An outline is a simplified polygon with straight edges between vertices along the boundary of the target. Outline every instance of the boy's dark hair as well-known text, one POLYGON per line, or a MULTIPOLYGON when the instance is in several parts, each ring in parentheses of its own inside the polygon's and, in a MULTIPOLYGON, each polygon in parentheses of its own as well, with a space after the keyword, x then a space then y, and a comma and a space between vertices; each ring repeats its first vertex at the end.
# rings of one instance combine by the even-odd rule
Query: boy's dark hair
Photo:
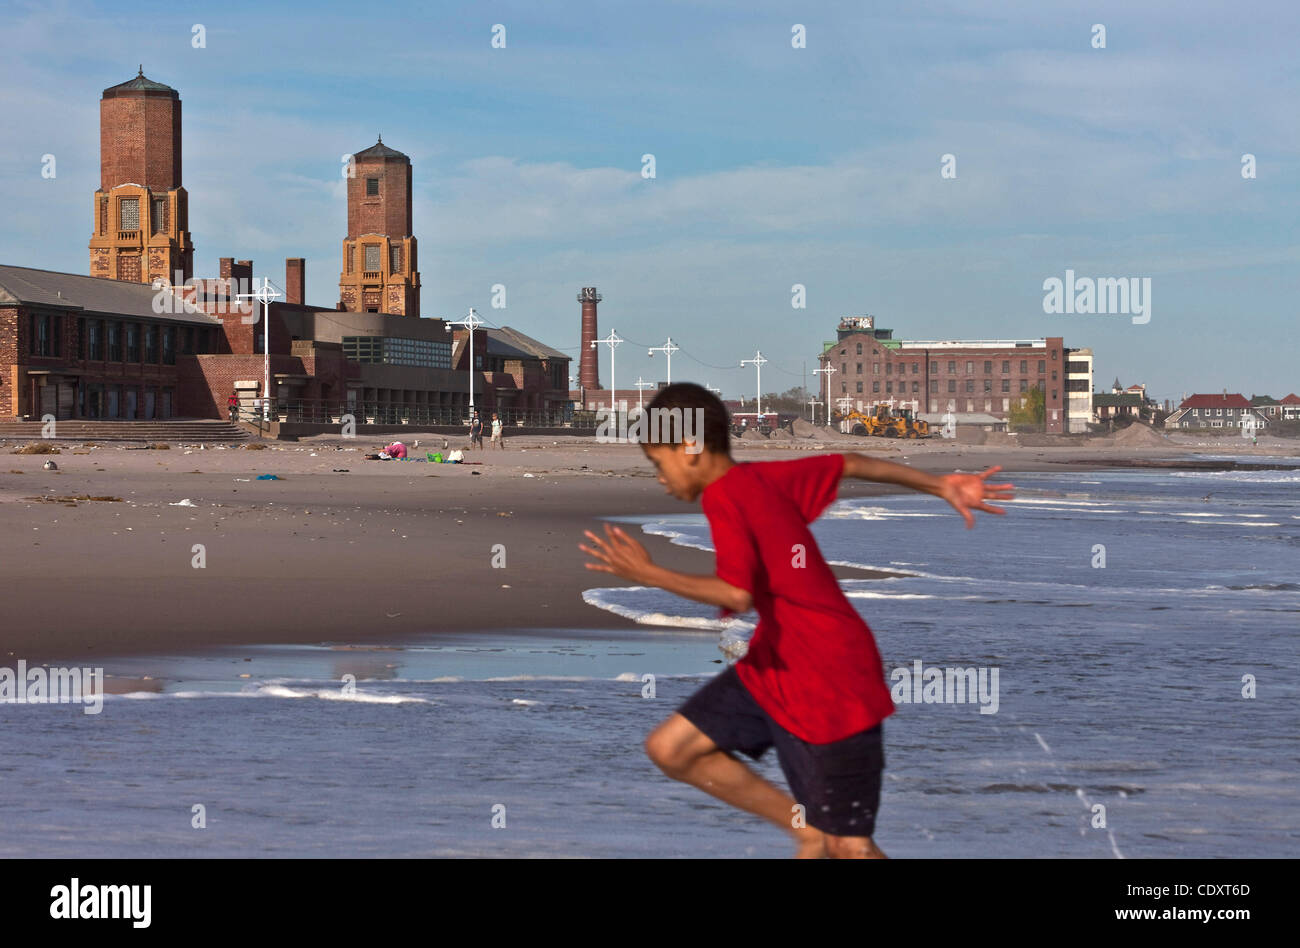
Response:
MULTIPOLYGON (((682 382, 669 385, 659 391, 646 407, 648 414, 651 409, 669 410, 680 409, 683 414, 703 408, 703 446, 707 451, 729 455, 730 451, 729 415, 727 409, 714 393, 696 383, 682 382)), ((671 438, 671 443, 681 444, 683 432, 674 423, 671 435, 660 435, 660 443, 671 438)), ((694 429, 693 434, 698 438, 701 433, 694 429)))

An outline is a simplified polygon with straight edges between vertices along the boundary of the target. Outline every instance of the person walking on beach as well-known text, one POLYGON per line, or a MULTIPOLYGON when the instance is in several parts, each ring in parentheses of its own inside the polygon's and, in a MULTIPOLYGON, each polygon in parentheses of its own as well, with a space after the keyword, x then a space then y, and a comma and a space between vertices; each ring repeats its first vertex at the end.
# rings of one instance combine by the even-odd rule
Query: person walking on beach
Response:
POLYGON ((504 450, 503 437, 502 422, 495 411, 492 417, 490 441, 500 448, 504 450))
POLYGON ((475 444, 482 450, 482 432, 483 426, 482 421, 477 411, 473 411, 470 427, 471 443, 471 449, 475 444))
POLYGON ((721 608, 722 617, 756 608, 760 621, 743 657, 696 692, 647 737, 646 754, 667 776, 694 786, 738 808, 765 818, 793 834, 799 858, 886 858, 873 840, 884 762, 881 721, 895 710, 872 631, 845 597, 808 527, 835 499, 844 476, 903 486, 945 499, 973 528, 975 511, 1006 513, 986 501, 1012 498, 1013 484, 987 484, 997 465, 979 474, 933 475, 902 465, 857 454, 822 454, 797 460, 737 463, 731 458, 726 409, 713 393, 694 383, 676 383, 661 390, 649 406, 652 422, 658 411, 682 410, 672 433, 652 431, 642 448, 669 494, 689 503, 700 500, 716 550, 716 575, 691 575, 656 566, 643 546, 620 527, 605 524, 605 538, 585 530, 593 546, 578 546, 596 560, 585 567, 721 608), (737 752, 756 760, 773 746, 791 791, 784 792, 738 760, 737 752), (704 423, 682 431, 682 416, 698 418, 701 409, 704 423))

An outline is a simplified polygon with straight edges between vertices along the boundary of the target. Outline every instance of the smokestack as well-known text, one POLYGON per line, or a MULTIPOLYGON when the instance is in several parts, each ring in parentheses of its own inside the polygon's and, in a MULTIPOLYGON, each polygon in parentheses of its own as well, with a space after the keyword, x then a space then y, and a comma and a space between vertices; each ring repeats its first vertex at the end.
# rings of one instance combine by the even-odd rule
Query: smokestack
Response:
POLYGON ((305 289, 305 258, 286 258, 286 281, 285 290, 287 303, 301 305, 305 303, 304 295, 305 289))
POLYGON ((600 389, 598 352, 591 344, 597 339, 597 304, 603 299, 595 287, 583 287, 576 298, 581 304, 581 334, 579 384, 589 392, 600 389))

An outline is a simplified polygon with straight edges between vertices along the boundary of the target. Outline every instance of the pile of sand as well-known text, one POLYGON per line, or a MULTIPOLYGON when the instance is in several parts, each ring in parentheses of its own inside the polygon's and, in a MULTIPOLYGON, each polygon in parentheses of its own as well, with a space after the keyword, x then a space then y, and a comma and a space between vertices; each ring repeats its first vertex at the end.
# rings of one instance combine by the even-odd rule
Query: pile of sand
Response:
POLYGON ((1147 425, 1139 422, 1135 422, 1109 437, 1113 444, 1128 446, 1165 445, 1170 444, 1169 438, 1147 425))
POLYGON ((772 431, 769 436, 769 439, 773 441, 789 441, 793 440, 793 435, 787 429, 779 428, 772 431))
POLYGON ((821 430, 812 424, 802 419, 796 419, 792 425, 794 437, 799 438, 813 438, 821 435, 821 430))
POLYGON ((767 441, 767 436, 758 430, 752 428, 746 430, 743 434, 739 436, 742 440, 749 441, 767 441))

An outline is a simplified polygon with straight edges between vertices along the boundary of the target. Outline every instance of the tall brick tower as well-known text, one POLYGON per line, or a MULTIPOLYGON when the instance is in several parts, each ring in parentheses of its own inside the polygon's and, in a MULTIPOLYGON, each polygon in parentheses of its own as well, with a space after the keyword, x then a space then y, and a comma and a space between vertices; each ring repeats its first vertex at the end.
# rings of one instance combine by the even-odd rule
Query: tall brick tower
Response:
POLYGON ((347 184, 348 232, 343 244, 343 268, 340 278, 340 303, 345 311, 419 316, 420 277, 417 268, 417 242, 412 233, 412 171, 410 159, 405 155, 384 145, 381 138, 377 144, 353 155, 354 171, 347 184))
POLYGON ((596 339, 597 327, 597 304, 603 299, 595 287, 583 287, 576 298, 581 304, 581 331, 579 383, 582 388, 588 391, 600 390, 599 375, 599 353, 590 343, 596 339))
POLYGON ((94 229, 89 243, 91 276, 150 283, 158 277, 174 283, 178 272, 183 282, 192 276, 193 247, 188 229, 188 196, 182 185, 181 104, 177 90, 144 77, 141 67, 138 77, 104 90, 101 99, 101 184, 93 199, 94 229))

